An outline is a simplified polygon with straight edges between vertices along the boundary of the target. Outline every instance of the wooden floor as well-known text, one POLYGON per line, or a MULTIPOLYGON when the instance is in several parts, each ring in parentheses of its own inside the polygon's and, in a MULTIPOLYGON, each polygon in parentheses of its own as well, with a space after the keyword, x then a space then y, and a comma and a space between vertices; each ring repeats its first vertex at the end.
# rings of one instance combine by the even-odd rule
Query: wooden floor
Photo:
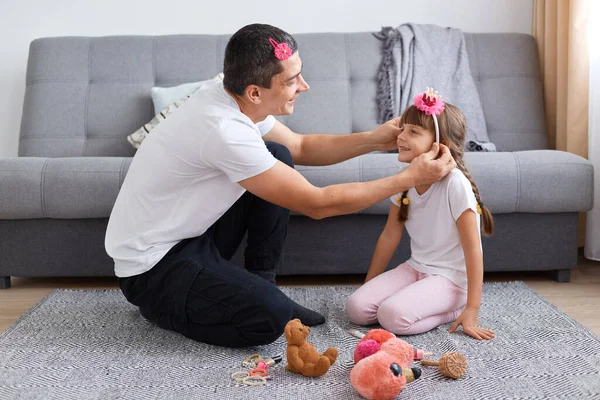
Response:
MULTIPOLYGON (((578 267, 572 274, 570 283, 557 283, 551 280, 546 273, 489 273, 485 275, 485 282, 509 281, 520 280, 524 281, 533 289, 555 305, 561 310, 600 337, 600 262, 592 261, 580 257, 578 267)), ((12 288, 5 290, 0 290, 0 333, 5 331, 14 321, 33 305, 55 289, 117 289, 116 278, 12 278, 12 288)), ((284 286, 326 285, 353 285, 360 284, 363 278, 359 276, 313 276, 309 277, 281 277, 277 283, 284 286)))

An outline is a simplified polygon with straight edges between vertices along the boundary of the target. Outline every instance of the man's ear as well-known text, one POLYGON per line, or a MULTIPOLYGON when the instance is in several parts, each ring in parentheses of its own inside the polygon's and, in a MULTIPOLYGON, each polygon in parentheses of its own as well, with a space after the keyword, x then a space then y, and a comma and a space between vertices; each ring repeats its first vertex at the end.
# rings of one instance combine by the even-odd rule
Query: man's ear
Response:
POLYGON ((256 85, 248 85, 250 86, 246 87, 245 94, 248 100, 254 104, 260 104, 262 101, 261 94, 261 88, 256 85))

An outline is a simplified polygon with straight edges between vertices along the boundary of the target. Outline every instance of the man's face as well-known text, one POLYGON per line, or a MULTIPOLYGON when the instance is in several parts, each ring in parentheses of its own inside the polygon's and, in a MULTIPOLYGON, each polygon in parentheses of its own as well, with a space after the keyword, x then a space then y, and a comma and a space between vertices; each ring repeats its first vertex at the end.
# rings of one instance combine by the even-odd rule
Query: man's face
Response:
POLYGON ((295 102, 300 93, 308 90, 309 86, 301 75, 302 63, 299 56, 299 52, 295 52, 289 59, 280 61, 283 67, 282 72, 272 77, 271 82, 271 88, 267 89, 263 88, 261 90, 262 105, 266 108, 267 114, 276 115, 288 115, 293 113, 295 102))

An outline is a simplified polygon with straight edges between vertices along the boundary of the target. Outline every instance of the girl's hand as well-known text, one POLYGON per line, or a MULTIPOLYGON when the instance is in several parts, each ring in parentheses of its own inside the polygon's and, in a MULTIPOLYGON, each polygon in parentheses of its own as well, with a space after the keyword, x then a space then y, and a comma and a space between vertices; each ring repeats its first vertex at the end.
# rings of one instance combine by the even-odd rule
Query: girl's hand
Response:
POLYGON ((495 333, 491 329, 482 328, 478 326, 478 310, 474 309, 466 308, 461 314, 455 321, 449 330, 449 333, 453 333, 457 329, 459 325, 463 325, 463 331, 470 336, 476 339, 481 340, 489 340, 495 337, 495 333))

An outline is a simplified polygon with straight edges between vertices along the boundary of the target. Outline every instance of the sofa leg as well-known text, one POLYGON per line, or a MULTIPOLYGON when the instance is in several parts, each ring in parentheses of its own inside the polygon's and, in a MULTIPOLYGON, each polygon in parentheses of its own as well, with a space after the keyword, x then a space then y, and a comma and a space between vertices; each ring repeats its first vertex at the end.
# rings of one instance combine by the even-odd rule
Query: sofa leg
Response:
POLYGON ((5 277, 0 276, 0 289, 7 289, 11 287, 11 277, 9 276, 3 276, 5 277))
POLYGON ((553 275, 553 279, 558 282, 561 283, 565 283, 570 282, 570 276, 571 270, 567 269, 562 269, 564 270, 555 270, 551 271, 553 275))

